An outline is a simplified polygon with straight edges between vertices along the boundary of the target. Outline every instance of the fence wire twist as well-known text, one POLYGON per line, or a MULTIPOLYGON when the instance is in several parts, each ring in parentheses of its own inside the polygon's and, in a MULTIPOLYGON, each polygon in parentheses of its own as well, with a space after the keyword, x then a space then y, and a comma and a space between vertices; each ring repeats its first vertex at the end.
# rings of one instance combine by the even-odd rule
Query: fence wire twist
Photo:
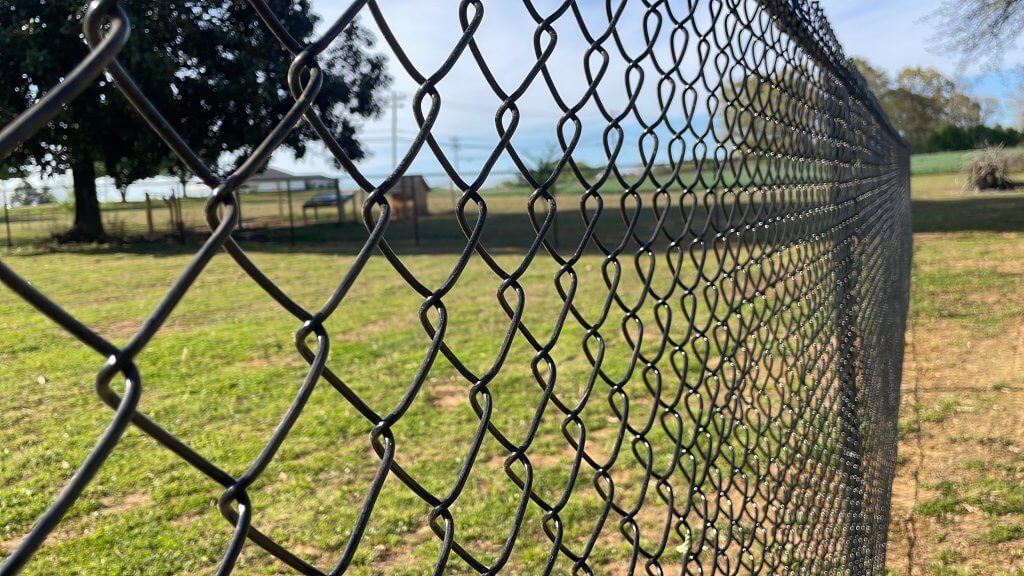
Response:
POLYGON ((0 568, 0 574, 15 574, 28 563, 110 456, 128 426, 135 426, 223 488, 219 510, 234 529, 215 571, 230 574, 246 544, 259 546, 301 574, 343 574, 351 568, 387 478, 396 478, 431 508, 424 520, 438 538, 437 575, 459 564, 481 574, 501 574, 522 535, 527 512, 539 510, 549 553, 532 573, 550 573, 571 565, 573 573, 720 574, 884 574, 910 260, 908 150, 844 55, 819 7, 804 0, 607 0, 605 19, 596 27, 577 0, 565 0, 546 13, 529 0, 521 4, 536 24, 530 70, 512 90, 500 84, 476 42, 487 9, 482 0, 460 2, 461 37, 439 69, 424 71, 415 67, 375 0, 354 1, 317 41, 306 45, 291 37, 265 0, 248 1, 292 63, 286 84, 295 103, 242 165, 224 177, 202 162, 157 110, 116 58, 131 35, 126 13, 116 0, 96 0, 83 17, 89 57, 0 132, 0 157, 7 156, 106 71, 145 122, 213 193, 205 206, 211 233, 130 342, 117 347, 0 262, 0 281, 107 361, 95 379, 100 398, 114 411, 108 427, 67 485, 0 568), (296 322, 295 345, 310 367, 290 406, 256 459, 241 475, 230 474, 138 409, 143 376, 134 362, 221 249, 296 322), (367 197, 361 211, 367 238, 334 291, 319 310, 303 308, 252 262, 233 235, 239 219, 236 192, 267 160, 299 122, 307 122, 367 197), (326 382, 373 427, 369 439, 380 462, 346 542, 333 568, 316 567, 254 525, 250 489, 272 462, 319 382, 326 382), (374 21, 401 71, 419 85, 412 104, 418 127, 414 144, 384 181, 370 181, 346 154, 312 106, 324 74, 316 59, 359 16, 374 21), (337 311, 370 259, 382 256, 422 299, 419 316, 430 346, 397 405, 384 409, 366 400, 326 363, 332 337, 324 323, 337 311), (405 265, 387 235, 392 213, 388 192, 418 157, 433 155, 460 192, 456 215, 466 240, 447 279, 431 288, 405 265), (399 462, 401 439, 395 426, 420 398, 440 356, 458 371, 478 423, 450 492, 437 494, 399 462), (494 115, 498 141, 477 175, 462 174, 432 132, 446 97, 438 87, 457 62, 475 64, 501 103, 494 115), (449 344, 446 300, 473 259, 483 262, 500 283, 496 296, 508 319, 490 368, 476 371, 449 344), (494 530, 507 535, 501 550, 485 559, 460 534, 454 508, 476 466, 483 441, 496 441, 505 452, 504 473, 519 495, 513 516, 492 519, 494 530), (508 267, 485 246, 489 204, 482 190, 490 171, 499 159, 510 159, 535 192, 524 203, 535 235, 517 267, 508 267), (492 384, 502 372, 514 341, 533 348, 531 370, 541 395, 525 435, 519 439, 495 422, 492 384), (523 117, 519 102, 529 89, 546 89, 557 105, 560 158, 554 173, 541 182, 513 141, 523 117), (568 482, 558 494, 540 490, 533 452, 543 417, 560 417, 568 482), (573 26, 589 44, 582 65, 588 84, 577 99, 569 99, 549 63, 560 26, 573 26), (555 263, 559 311, 544 328, 526 322, 524 276, 541 262, 555 263), (582 169, 576 151, 583 137, 580 111, 589 105, 601 111, 605 165, 594 173, 582 169), (585 539, 565 537, 577 482, 588 481, 603 503, 585 539), (603 400, 614 416, 612 449, 603 454, 590 447, 588 407, 603 400), (584 382, 560 381, 555 346, 575 345, 590 366, 584 382), (628 48, 620 18, 627 4, 642 6, 643 50, 628 48), (582 218, 585 230, 563 250, 554 240, 556 219, 582 218), (603 286, 583 285, 577 267, 589 254, 599 257, 603 286), (628 102, 617 112, 602 97, 604 85, 623 81, 628 102), (625 471, 639 482, 639 496, 629 500, 615 490, 625 471), (576 198, 552 192, 558 179, 572 179, 584 191, 576 198), (628 342, 628 352, 615 359, 605 343, 614 333, 628 342), (596 314, 577 303, 583 290, 601 295, 596 314), (641 159, 640 170, 624 170, 624 150, 633 147, 641 159), (569 323, 584 334, 574 345, 560 338, 569 323), (624 544, 594 555, 611 532, 624 544), (626 72, 616 80, 609 71, 614 59, 626 72))

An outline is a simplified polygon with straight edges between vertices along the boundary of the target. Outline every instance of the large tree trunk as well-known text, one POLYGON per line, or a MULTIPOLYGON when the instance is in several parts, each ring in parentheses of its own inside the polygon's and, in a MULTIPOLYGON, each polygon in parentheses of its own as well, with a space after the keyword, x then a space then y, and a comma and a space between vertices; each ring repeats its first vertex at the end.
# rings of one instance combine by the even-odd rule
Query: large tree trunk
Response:
POLYGON ((105 237, 97 195, 95 167, 93 161, 89 158, 77 158, 72 166, 75 208, 75 218, 73 227, 65 234, 60 237, 63 241, 82 241, 86 242, 103 240, 105 237))

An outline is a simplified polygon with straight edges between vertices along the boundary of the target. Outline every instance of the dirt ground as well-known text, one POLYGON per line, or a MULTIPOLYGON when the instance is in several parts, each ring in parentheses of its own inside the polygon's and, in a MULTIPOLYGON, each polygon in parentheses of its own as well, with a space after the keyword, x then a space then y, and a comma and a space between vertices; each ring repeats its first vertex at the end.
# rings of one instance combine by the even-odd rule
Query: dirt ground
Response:
POLYGON ((946 189, 938 178, 915 185, 915 228, 931 231, 915 233, 914 277, 901 410, 899 460, 895 482, 888 555, 889 573, 904 575, 1024 575, 1024 316, 1024 246, 1023 221, 1024 195, 960 196, 951 181, 946 189), (994 204, 984 220, 964 222, 955 215, 981 209, 988 199, 994 204), (1019 204, 1015 215, 1000 210, 1007 202, 1019 204))

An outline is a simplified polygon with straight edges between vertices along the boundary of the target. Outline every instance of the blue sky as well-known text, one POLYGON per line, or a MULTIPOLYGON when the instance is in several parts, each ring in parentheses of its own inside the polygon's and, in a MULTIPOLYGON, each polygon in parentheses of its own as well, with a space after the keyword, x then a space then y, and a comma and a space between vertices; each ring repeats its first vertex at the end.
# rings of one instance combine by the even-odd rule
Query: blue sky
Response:
MULTIPOLYGON (((1024 64, 1024 49, 1015 48, 1007 52, 1002 65, 1003 71, 991 72, 978 67, 963 68, 957 60, 949 55, 929 49, 929 41, 934 32, 934 24, 928 17, 940 3, 935 0, 820 0, 848 54, 852 56, 860 56, 893 73, 903 67, 917 65, 935 68, 964 82, 975 96, 1001 99, 1008 103, 1020 88, 1018 68, 1024 64)), ((1014 110, 1005 106, 996 121, 1011 124, 1015 123, 1014 110)))
MULTIPOLYGON (((976 69, 961 69, 953 58, 927 49, 934 25, 926 20, 938 0, 820 0, 848 54, 863 57, 892 73, 911 65, 931 66, 965 81, 975 95, 1010 100, 1009 96, 1018 85, 1016 70, 1024 64, 1024 50, 1013 50, 1004 61, 1007 73, 991 73, 976 69)), ((500 103, 471 59, 466 54, 438 86, 444 104, 434 130, 446 152, 455 158, 455 138, 459 139, 458 160, 461 172, 469 179, 479 170, 498 139, 493 116, 500 103)), ((381 0, 381 8, 412 62, 423 71, 433 70, 446 58, 460 31, 457 0, 381 0)), ((485 11, 477 38, 494 75, 505 90, 513 90, 535 61, 533 43, 535 25, 519 0, 484 0, 485 11)), ((559 115, 549 94, 539 81, 519 99, 522 119, 513 144, 536 157, 558 145, 554 125, 559 115)), ((585 81, 581 65, 587 43, 572 23, 563 20, 550 68, 557 71, 558 84, 566 102, 581 98, 585 81)), ((374 181, 391 171, 390 114, 362 124, 359 135, 372 154, 358 165, 374 181)), ((270 165, 298 174, 316 173, 343 177, 321 146, 314 144, 305 158, 296 161, 286 149, 276 154, 270 165)), ((416 129, 410 97, 418 87, 391 57, 395 92, 405 96, 399 109, 399 155, 405 152, 416 129)), ((576 157, 597 165, 604 158, 601 133, 606 123, 592 103, 582 110, 583 127, 576 157)), ((635 31, 624 36, 627 49, 638 50, 642 43, 642 2, 630 2, 620 19, 623 29, 635 31)), ((622 81, 624 66, 613 59, 601 94, 612 110, 627 100, 622 81)), ((598 29, 607 21, 603 0, 580 0, 584 19, 598 29)), ((324 16, 323 29, 350 3, 337 0, 313 0, 313 7, 324 16)), ((442 170, 428 150, 422 150, 410 173, 437 174, 442 170)), ((708 128, 710 115, 698 107, 691 115, 694 134, 708 128)), ((625 134, 635 144, 621 155, 619 165, 637 163, 636 133, 625 134)), ((142 182, 129 190, 132 197, 140 197, 144 189, 162 195, 167 187, 142 182)), ((532 0, 538 11, 545 14, 555 9, 563 0, 532 0)), ((495 165, 496 179, 505 179, 512 164, 504 157, 495 165)), ((655 82, 648 82, 642 102, 654 103, 657 99, 655 82)), ((1012 124, 1015 112, 1007 106, 995 120, 1012 124)), ((682 67, 694 77, 700 73, 699 66, 687 61, 682 67)), ((360 21, 376 35, 380 33, 367 14, 360 21)), ((431 178, 434 185, 446 185, 447 178, 431 178)), ((101 190, 101 194, 113 200, 115 193, 101 190)), ((671 121, 683 122, 682 111, 671 121)), ((706 11, 707 2, 698 3, 706 11)), ((377 48, 387 52, 382 42, 377 48)))
MULTIPOLYGON (((863 57, 892 73, 911 65, 932 66, 965 82, 976 96, 1006 100, 1017 85, 1015 68, 1024 63, 1024 51, 1015 51, 1005 59, 1006 73, 993 73, 975 69, 960 69, 958 62, 946 55, 930 51, 928 46, 934 25, 926 19, 938 2, 918 0, 820 0, 848 54, 863 57)), ((451 152, 452 136, 461 136, 460 160, 464 170, 483 160, 487 150, 497 139, 492 119, 498 101, 480 81, 478 72, 471 66, 458 66, 439 88, 448 99, 436 129, 451 152)), ((410 58, 427 69, 440 62, 455 39, 458 1, 390 0, 381 4, 397 35, 410 51, 410 58)), ((527 20, 519 1, 491 2, 487 6, 480 36, 500 39, 490 43, 504 49, 488 51, 487 56, 499 76, 509 80, 520 77, 532 52, 530 47, 532 23, 527 20)), ((524 125, 522 142, 537 150, 555 144, 551 127, 554 116, 546 113, 552 102, 538 94, 535 99, 528 94, 523 104, 524 122, 534 121, 536 129, 524 125)), ((389 140, 390 115, 364 125, 365 142, 373 154, 360 165, 369 174, 387 173, 392 163, 389 140)), ((285 152, 278 155, 273 164, 290 171, 337 173, 323 154, 314 153, 297 162, 285 152)), ((400 132, 406 137, 415 129, 408 98, 399 111, 400 132)), ((346 3, 321 0, 313 4, 328 19, 336 17, 346 3)), ((593 154, 600 154, 597 122, 592 129, 584 127, 584 141, 591 144, 593 154)), ((395 73, 397 91, 408 96, 416 89, 403 73, 395 73)), ((581 39, 559 36, 560 48, 570 46, 565 54, 573 54, 581 39)), ((1005 106, 997 113, 996 122, 1013 123, 1013 110, 1005 106)), ((562 69, 568 77, 578 70, 580 61, 568 59, 562 69)), ((413 167, 428 174, 438 170, 435 163, 421 161, 413 167)), ((600 16, 605 2, 586 0, 584 6, 600 16)), ((555 0, 535 0, 539 10, 558 4, 555 0)), ((567 85, 583 79, 564 78, 567 85)))

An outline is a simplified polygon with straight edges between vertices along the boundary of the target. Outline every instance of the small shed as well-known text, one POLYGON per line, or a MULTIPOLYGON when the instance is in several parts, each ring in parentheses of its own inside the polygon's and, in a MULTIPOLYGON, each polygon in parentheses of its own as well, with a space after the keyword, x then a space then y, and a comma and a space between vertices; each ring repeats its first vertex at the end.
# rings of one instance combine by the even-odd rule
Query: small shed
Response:
POLYGON ((337 179, 319 175, 297 175, 281 170, 268 167, 262 171, 255 174, 246 181, 242 188, 247 192, 305 191, 310 190, 334 190, 337 186, 337 179))
POLYGON ((429 194, 431 190, 422 175, 401 176, 399 180, 388 192, 396 209, 396 218, 403 219, 429 215, 429 194))

